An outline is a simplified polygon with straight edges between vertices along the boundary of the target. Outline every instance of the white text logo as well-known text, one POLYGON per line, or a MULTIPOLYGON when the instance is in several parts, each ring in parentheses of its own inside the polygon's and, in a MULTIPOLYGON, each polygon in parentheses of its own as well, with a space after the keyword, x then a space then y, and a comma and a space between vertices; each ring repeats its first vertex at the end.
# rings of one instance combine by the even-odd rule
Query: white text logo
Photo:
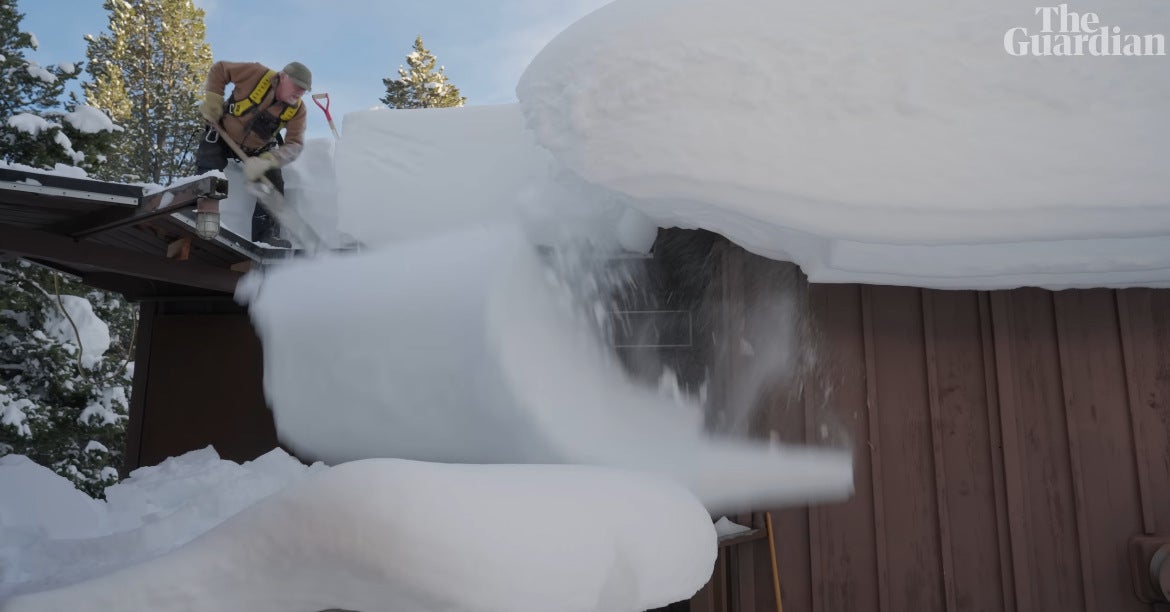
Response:
POLYGON ((1165 56, 1165 36, 1161 34, 1138 34, 1124 33, 1119 26, 1102 25, 1098 15, 1092 12, 1078 13, 1069 11, 1067 3, 1056 6, 1036 7, 1035 13, 1040 19, 1039 30, 1034 33, 1026 27, 1015 27, 1006 31, 1003 41, 1005 51, 1012 56, 1084 56, 1145 56, 1150 55, 1165 56))

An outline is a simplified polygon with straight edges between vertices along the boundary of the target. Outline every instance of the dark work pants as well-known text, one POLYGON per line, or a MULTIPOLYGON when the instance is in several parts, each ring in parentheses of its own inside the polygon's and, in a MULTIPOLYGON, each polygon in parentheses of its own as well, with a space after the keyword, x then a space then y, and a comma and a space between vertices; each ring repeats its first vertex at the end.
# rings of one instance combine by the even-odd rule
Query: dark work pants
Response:
MULTIPOLYGON (((228 159, 240 159, 218 135, 212 128, 208 127, 204 134, 196 153, 195 161, 198 172, 203 173, 214 170, 222 171, 226 167, 228 159)), ((251 240, 255 241, 267 238, 279 236, 279 226, 276 221, 258 201, 254 205, 252 219, 251 240)), ((282 173, 278 167, 266 172, 266 177, 280 193, 284 194, 284 183, 282 173)))

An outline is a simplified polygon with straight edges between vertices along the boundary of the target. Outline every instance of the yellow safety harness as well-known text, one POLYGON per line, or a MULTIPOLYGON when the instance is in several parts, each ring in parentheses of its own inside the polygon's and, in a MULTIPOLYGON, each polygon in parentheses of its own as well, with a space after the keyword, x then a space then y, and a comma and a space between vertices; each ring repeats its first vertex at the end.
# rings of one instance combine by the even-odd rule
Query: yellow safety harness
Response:
MULTIPOLYGON (((236 117, 240 117, 256 110, 270 90, 272 85, 272 80, 278 73, 270 69, 260 80, 248 96, 238 100, 232 100, 228 106, 228 113, 236 117)), ((280 123, 276 129, 277 133, 286 126, 284 125, 295 116, 301 107, 302 103, 299 99, 295 105, 287 105, 283 112, 279 115, 280 123)))

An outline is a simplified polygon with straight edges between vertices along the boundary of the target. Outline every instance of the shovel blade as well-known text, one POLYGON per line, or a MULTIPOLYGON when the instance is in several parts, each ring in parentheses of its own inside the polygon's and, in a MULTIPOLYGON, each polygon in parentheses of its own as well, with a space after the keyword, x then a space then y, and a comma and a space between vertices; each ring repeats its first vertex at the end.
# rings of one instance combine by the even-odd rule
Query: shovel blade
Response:
POLYGON ((247 189, 268 212, 285 231, 310 253, 317 253, 324 245, 322 239, 312 227, 306 223, 302 217, 288 206, 283 195, 267 180, 248 182, 247 189))

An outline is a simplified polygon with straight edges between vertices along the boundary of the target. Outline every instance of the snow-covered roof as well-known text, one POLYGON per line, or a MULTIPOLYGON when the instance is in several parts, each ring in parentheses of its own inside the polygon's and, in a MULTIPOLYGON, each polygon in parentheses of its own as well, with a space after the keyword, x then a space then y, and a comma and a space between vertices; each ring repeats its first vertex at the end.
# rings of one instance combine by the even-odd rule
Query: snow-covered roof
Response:
MULTIPOLYGON (((630 196, 632 204, 662 223, 714 229, 759 254, 799 262, 814 281, 850 281, 946 287, 1161 285, 1170 283, 1170 182, 1163 151, 1170 134, 1164 101, 1170 98, 1170 74, 1164 57, 1018 57, 1005 50, 1005 35, 1019 26, 1039 33, 1046 15, 1012 0, 995 0, 961 7, 922 0, 879 4, 850 0, 819 4, 752 0, 683 3, 647 0, 613 3, 584 18, 552 41, 530 65, 517 88, 523 109, 539 143, 581 178, 630 196)), ((1157 0, 1125 0, 1096 7, 1100 23, 1126 33, 1166 33, 1170 12, 1157 0)))
MULTIPOLYGON (((855 282, 953 288, 1170 286, 1170 177, 1162 150, 1170 135, 1163 101, 1170 98, 1170 77, 1164 57, 1018 57, 1005 51, 1004 34, 1018 26, 1037 32, 1043 23, 1032 7, 1005 0, 957 8, 919 0, 879 6, 857 0, 820 4, 749 0, 686 3, 646 0, 612 3, 576 23, 550 43, 529 66, 517 89, 526 132, 506 110, 473 109, 348 114, 338 167, 344 224, 348 185, 361 182, 358 172, 382 175, 383 184, 410 194, 391 206, 410 215, 456 206, 464 208, 501 200, 503 209, 611 207, 616 201, 642 212, 656 225, 709 228, 762 255, 798 262, 814 282, 855 282), (365 160, 365 171, 348 167, 353 159, 365 160), (551 182, 564 189, 555 196, 544 187, 551 182)), ((1153 33, 1169 22, 1165 2, 1126 0, 1098 8, 1099 23, 1130 33, 1153 33)), ((377 235, 378 227, 353 230, 377 235)))

